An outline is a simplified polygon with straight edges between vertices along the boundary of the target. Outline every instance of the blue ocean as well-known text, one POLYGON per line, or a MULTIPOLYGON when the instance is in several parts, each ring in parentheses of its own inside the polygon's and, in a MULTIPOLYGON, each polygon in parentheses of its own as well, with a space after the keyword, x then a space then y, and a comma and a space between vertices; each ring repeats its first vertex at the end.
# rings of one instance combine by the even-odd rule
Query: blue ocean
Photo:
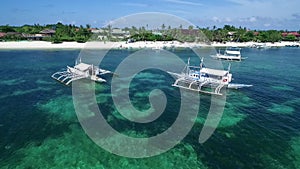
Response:
MULTIPOLYGON (((122 157, 111 153, 101 148, 90 139, 80 125, 74 109, 71 86, 66 86, 52 79, 51 75, 56 72, 64 70, 67 65, 73 66, 81 50, 0 50, 0 57, 0 168, 6 169, 13 168, 84 168, 111 169, 125 168, 140 169, 168 169, 172 168, 185 169, 242 169, 247 168, 276 169, 295 169, 300 168, 300 70, 300 48, 292 48, 284 47, 263 50, 251 48, 242 48, 242 56, 248 58, 241 62, 231 62, 231 70, 235 83, 253 84, 252 87, 226 91, 226 102, 221 121, 212 136, 203 144, 198 143, 198 138, 208 112, 212 96, 200 94, 201 104, 197 118, 193 127, 186 137, 173 148, 159 155, 147 158, 132 158, 122 157)), ((155 122, 147 124, 130 122, 120 115, 113 104, 111 93, 111 76, 107 76, 107 83, 95 83, 97 104, 102 108, 102 112, 108 123, 120 132, 135 137, 150 137, 162 132, 170 126, 176 119, 180 105, 178 98, 178 90, 171 86, 174 80, 166 73, 151 68, 140 73, 131 81, 130 96, 133 106, 140 110, 147 110, 149 106, 149 93, 158 86, 167 93, 168 103, 164 112, 155 122)), ((114 71, 127 56, 136 52, 136 50, 110 50, 106 55, 101 64, 103 68, 114 71)), ((170 49, 169 51, 179 56, 185 62, 191 57, 191 64, 198 65, 200 60, 191 49, 170 49)), ((225 70, 228 65, 228 61, 222 61, 225 70)))

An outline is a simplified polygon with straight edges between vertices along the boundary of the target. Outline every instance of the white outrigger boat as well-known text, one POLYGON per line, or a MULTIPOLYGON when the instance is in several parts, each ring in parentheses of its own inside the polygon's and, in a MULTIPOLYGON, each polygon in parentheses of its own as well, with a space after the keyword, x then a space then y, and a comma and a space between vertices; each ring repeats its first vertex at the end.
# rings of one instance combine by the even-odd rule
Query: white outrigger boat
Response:
POLYGON ((241 56, 241 48, 237 47, 227 47, 224 52, 224 54, 221 54, 220 51, 216 55, 212 55, 210 56, 216 59, 230 60, 233 61, 240 61, 244 59, 246 59, 241 56))
POLYGON ((110 73, 113 73, 107 70, 101 69, 93 65, 84 63, 79 63, 72 67, 67 66, 67 70, 65 71, 58 72, 54 73, 51 77, 56 80, 66 85, 68 85, 73 81, 85 78, 97 82, 105 82, 107 81, 99 76, 110 73))
POLYGON ((230 72, 230 65, 229 63, 228 70, 220 70, 216 69, 206 68, 203 63, 203 57, 201 60, 200 66, 190 66, 189 59, 187 64, 183 70, 182 73, 178 73, 168 72, 170 74, 176 77, 177 79, 172 86, 186 89, 203 93, 215 95, 222 95, 221 90, 224 88, 232 88, 236 89, 246 87, 250 87, 253 85, 238 84, 234 84, 230 83, 232 80, 232 75, 230 72), (211 89, 212 90, 207 90, 207 89, 211 89))

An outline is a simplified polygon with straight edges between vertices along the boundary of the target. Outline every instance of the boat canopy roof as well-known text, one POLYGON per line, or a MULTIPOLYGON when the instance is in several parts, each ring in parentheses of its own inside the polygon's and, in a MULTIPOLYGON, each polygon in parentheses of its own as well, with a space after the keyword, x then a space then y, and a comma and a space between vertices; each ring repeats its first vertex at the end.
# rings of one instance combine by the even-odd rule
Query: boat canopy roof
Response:
POLYGON ((239 55, 240 53, 240 51, 238 50, 227 50, 226 53, 229 54, 239 55))
POLYGON ((230 72, 223 70, 219 70, 207 68, 203 68, 202 67, 201 72, 213 75, 220 76, 224 76, 230 72))
POLYGON ((231 47, 227 47, 226 49, 235 50, 241 50, 241 48, 237 46, 229 46, 231 47))
POLYGON ((86 71, 93 65, 91 65, 84 63, 80 63, 77 65, 73 67, 76 69, 82 71, 86 71))

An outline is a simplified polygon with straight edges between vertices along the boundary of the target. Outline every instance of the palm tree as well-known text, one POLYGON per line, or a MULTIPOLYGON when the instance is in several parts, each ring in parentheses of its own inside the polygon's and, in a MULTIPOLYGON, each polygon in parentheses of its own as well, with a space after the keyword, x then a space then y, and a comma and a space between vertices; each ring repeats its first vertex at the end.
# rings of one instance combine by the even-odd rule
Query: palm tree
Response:
POLYGON ((138 29, 134 26, 132 26, 132 28, 130 30, 130 35, 132 36, 136 34, 137 30, 138 29))
POLYGON ((215 24, 213 27, 213 30, 217 29, 216 28, 215 24))
POLYGON ((166 26, 164 25, 166 24, 162 24, 161 28, 163 29, 161 30, 164 30, 166 26))
POLYGON ((108 32, 108 39, 110 40, 112 36, 112 26, 110 24, 107 26, 108 32))

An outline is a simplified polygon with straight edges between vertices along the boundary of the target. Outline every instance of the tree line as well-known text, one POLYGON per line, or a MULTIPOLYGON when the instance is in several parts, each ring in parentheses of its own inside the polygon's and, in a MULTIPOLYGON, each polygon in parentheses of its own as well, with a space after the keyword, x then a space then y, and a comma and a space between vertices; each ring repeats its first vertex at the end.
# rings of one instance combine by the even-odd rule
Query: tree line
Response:
POLYGON ((59 43, 65 41, 70 41, 85 42, 90 38, 92 34, 90 30, 91 27, 88 23, 85 27, 81 25, 80 26, 76 26, 71 24, 67 25, 65 25, 59 22, 60 23, 54 24, 41 25, 37 24, 32 25, 14 26, 4 25, 0 26, 0 32, 5 33, 5 36, 0 37, 3 41, 27 40, 30 35, 34 35, 39 34, 44 30, 53 30, 56 32, 52 34, 54 35, 48 36, 42 36, 42 40, 46 41, 50 41, 54 43, 59 43))
MULTIPOLYGON (((285 32, 290 32, 287 30, 248 30, 247 28, 243 28, 241 27, 237 28, 233 26, 227 25, 226 25, 222 28, 216 28, 215 25, 212 29, 206 28, 200 28, 200 29, 207 37, 210 41, 225 42, 231 41, 242 42, 247 42, 251 41, 260 42, 271 42, 290 41, 295 41, 299 40, 296 36, 292 34, 288 34, 285 36, 281 35, 285 32)), ((300 34, 300 31, 296 32, 300 34)))
MULTIPOLYGON (((104 32, 93 34, 90 24, 77 26, 69 24, 56 23, 58 24, 52 24, 42 25, 36 24, 32 25, 14 26, 4 25, 0 26, 0 33, 5 34, 5 36, 0 36, 0 40, 4 41, 27 40, 29 36, 23 36, 28 35, 38 34, 42 31, 47 29, 50 30, 55 30, 54 34, 50 36, 44 36, 41 40, 54 42, 55 43, 59 43, 65 41, 70 41, 85 42, 89 40, 99 40, 97 38, 103 35, 109 40, 115 41, 122 40, 146 41, 165 41, 178 40, 184 42, 206 41, 226 42, 232 41, 239 42, 249 42, 247 41, 263 42, 295 41, 299 40, 297 36, 293 34, 287 34, 283 37, 283 32, 290 32, 286 30, 248 30, 247 28, 237 27, 239 28, 230 25, 226 25, 222 28, 217 28, 216 26, 204 28, 202 28, 190 26, 184 30, 181 25, 177 28, 172 28, 163 24, 158 30, 149 30, 145 27, 137 28, 133 26, 130 28, 126 27, 121 30, 129 33, 129 36, 119 36, 121 39, 114 38, 112 28, 109 24, 106 28, 101 28, 104 32)), ((296 32, 300 34, 300 31, 296 32)))
POLYGON ((176 40, 184 42, 213 42, 211 41, 218 42, 247 42, 251 41, 258 42, 269 42, 292 41, 298 41, 300 36, 300 31, 296 32, 299 36, 293 34, 289 34, 290 31, 286 30, 250 30, 246 28, 238 27, 238 28, 230 25, 226 25, 222 28, 216 28, 216 26, 204 28, 194 28, 192 25, 185 29, 180 26, 177 28, 172 28, 163 24, 159 30, 159 31, 148 30, 144 27, 138 28, 134 27, 130 28, 124 28, 130 31, 131 38, 137 41, 142 41, 147 40, 151 41, 155 40, 160 41, 165 41, 176 40), (284 32, 287 35, 283 36, 284 32), (156 34, 159 32, 161 34, 156 34))

